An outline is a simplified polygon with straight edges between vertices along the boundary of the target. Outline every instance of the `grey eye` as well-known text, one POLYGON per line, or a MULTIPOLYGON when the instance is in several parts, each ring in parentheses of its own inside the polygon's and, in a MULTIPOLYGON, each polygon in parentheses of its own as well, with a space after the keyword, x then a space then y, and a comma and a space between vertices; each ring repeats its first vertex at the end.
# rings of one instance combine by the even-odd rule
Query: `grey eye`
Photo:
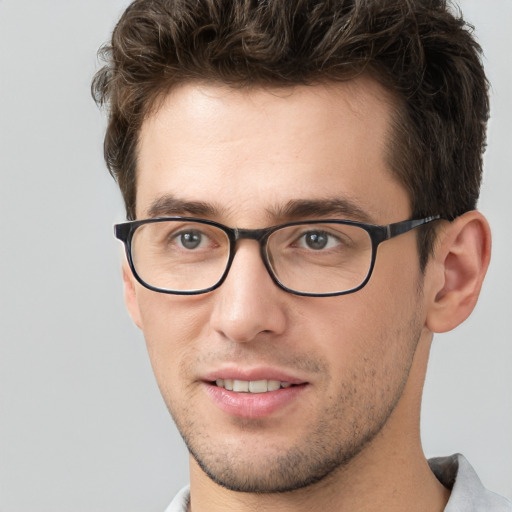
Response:
POLYGON ((304 235, 304 241, 307 246, 311 249, 315 250, 319 250, 324 249, 327 245, 329 241, 329 235, 324 232, 319 231, 317 232, 310 232, 304 235))
POLYGON ((182 246, 187 249, 195 249, 201 245, 203 235, 197 231, 191 231, 183 233, 179 234, 179 239, 182 246))

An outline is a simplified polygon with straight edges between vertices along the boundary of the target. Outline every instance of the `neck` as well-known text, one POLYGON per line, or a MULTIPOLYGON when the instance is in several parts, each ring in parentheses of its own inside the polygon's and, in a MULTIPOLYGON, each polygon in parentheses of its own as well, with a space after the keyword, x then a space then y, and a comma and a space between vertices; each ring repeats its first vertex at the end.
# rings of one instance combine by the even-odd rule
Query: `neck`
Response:
POLYGON ((369 512, 377 509, 381 512, 443 512, 450 492, 441 485, 430 470, 421 447, 419 424, 421 396, 431 339, 424 335, 418 346, 410 376, 401 398, 394 411, 381 431, 364 449, 346 465, 339 468, 321 481, 302 489, 283 493, 262 494, 242 493, 228 490, 211 481, 191 457, 191 512, 253 512, 307 512, 315 511, 330 512, 369 512))

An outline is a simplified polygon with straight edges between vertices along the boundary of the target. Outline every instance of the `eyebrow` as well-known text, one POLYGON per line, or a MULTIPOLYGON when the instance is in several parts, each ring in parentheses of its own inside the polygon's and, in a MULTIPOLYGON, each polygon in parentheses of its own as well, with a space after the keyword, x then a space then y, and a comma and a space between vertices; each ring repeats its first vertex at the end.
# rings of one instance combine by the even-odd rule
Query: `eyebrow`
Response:
POLYGON ((206 217, 212 217, 220 215, 220 209, 213 204, 201 201, 188 201, 177 198, 171 195, 165 195, 154 200, 148 209, 148 216, 151 217, 187 215, 206 217))
MULTIPOLYGON (((329 198, 327 199, 302 199, 290 200, 286 204, 267 208, 266 213, 269 218, 276 222, 284 222, 316 217, 328 217, 357 220, 362 222, 375 223, 371 215, 355 202, 346 198, 329 198)), ((181 199, 167 193, 153 201, 147 211, 149 217, 176 216, 186 215, 218 219, 226 215, 226 209, 214 203, 199 201, 190 201, 181 199)))
POLYGON ((269 211, 271 216, 281 219, 292 219, 308 217, 338 217, 351 219, 374 224, 374 220, 370 214, 360 206, 353 201, 346 198, 329 198, 331 199, 311 200, 291 200, 282 207, 269 211))

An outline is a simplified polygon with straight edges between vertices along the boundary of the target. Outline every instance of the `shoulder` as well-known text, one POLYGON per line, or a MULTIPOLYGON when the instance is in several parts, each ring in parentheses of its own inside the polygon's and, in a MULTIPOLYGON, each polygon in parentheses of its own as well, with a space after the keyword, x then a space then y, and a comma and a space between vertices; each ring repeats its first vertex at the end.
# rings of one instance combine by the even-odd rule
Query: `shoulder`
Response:
POLYGON ((483 485, 475 471, 463 455, 456 454, 451 456, 435 458, 429 460, 429 464, 434 474, 443 485, 452 491, 450 498, 444 512, 512 512, 512 504, 509 500, 486 489, 483 485))

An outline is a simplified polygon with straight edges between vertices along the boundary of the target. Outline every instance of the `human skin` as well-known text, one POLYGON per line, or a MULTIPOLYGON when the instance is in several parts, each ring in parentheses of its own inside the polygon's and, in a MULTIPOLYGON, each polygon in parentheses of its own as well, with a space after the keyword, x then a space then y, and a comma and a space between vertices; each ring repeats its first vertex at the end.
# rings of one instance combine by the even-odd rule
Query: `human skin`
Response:
MULTIPOLYGON (((442 224, 439 256, 421 274, 414 230, 380 245, 373 276, 363 290, 344 296, 321 298, 295 296, 277 288, 266 271, 255 240, 241 240, 227 279, 216 291, 196 296, 179 296, 156 293, 139 286, 125 265, 125 297, 131 315, 144 334, 155 375, 165 401, 191 453, 191 510, 367 510, 381 510, 443 510, 448 494, 432 475, 422 453, 419 432, 421 393, 433 331, 449 330, 468 315, 478 294, 480 278, 475 278, 471 301, 454 313, 453 291, 464 284, 469 271, 449 248, 465 234, 466 246, 479 247, 480 266, 474 262, 471 268, 485 269, 488 258, 488 227, 475 211, 453 227, 442 224), (211 382, 226 377, 248 380, 271 379, 292 382, 298 386, 263 396, 224 393, 211 382), (445 297, 451 298, 452 310, 447 309, 445 297)), ((233 227, 255 229, 311 217, 282 215, 284 208, 293 202, 343 200, 355 208, 327 213, 313 218, 345 218, 383 225, 411 218, 410 198, 388 169, 386 151, 393 101, 380 86, 365 77, 348 83, 267 90, 235 90, 220 86, 190 84, 174 89, 143 124, 138 147, 137 219, 164 214, 206 217, 233 227)))

